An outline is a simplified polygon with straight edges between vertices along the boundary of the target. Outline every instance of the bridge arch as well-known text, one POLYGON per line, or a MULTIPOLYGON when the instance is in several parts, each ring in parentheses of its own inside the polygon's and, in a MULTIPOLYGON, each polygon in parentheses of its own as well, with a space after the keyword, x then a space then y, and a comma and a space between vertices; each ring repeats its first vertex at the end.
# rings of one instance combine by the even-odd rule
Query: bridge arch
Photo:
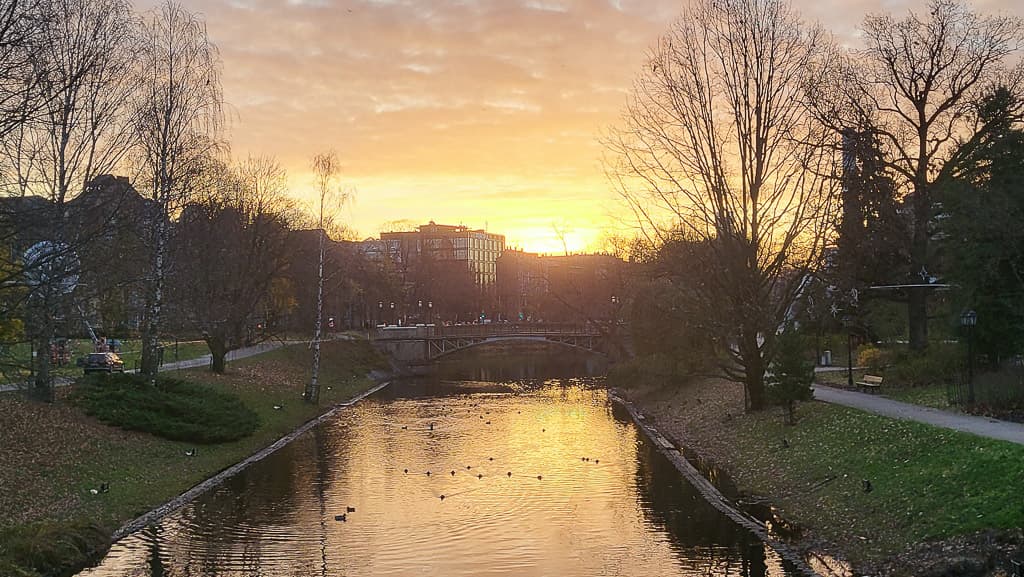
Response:
POLYGON ((594 343, 580 344, 557 338, 546 336, 512 335, 504 335, 480 339, 434 351, 434 343, 431 343, 431 350, 426 359, 431 362, 445 358, 469 350, 504 343, 538 343, 585 352, 603 357, 607 357, 606 353, 594 347, 594 343))
POLYGON ((382 327, 372 336, 375 345, 398 361, 411 364, 426 364, 461 350, 504 342, 539 342, 572 348, 606 356, 603 345, 604 337, 590 326, 533 324, 520 325, 503 323, 491 325, 436 326, 432 325, 409 327, 382 327))

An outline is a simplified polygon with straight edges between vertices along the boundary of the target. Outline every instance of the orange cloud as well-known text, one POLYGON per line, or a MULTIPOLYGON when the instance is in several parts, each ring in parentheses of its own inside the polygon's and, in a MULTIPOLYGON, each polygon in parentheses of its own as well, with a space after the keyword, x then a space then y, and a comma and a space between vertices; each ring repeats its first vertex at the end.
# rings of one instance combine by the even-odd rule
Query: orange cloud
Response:
MULTIPOLYGON (((510 243, 534 250, 562 250, 547 232, 556 221, 574 230, 574 251, 589 247, 614 220, 609 209, 615 202, 601 172, 599 134, 615 123, 647 50, 675 17, 679 0, 184 0, 189 8, 203 14, 224 59, 224 92, 234 111, 232 145, 237 156, 256 153, 276 155, 291 172, 293 188, 301 195, 310 188, 307 160, 315 153, 333 147, 344 161, 346 183, 357 187, 357 199, 345 216, 362 235, 376 234, 382 222, 404 219, 484 226, 508 236, 510 243)), ((923 2, 868 0, 798 1, 803 13, 850 40, 864 13, 885 9, 900 13, 923 2)), ((1004 9, 1024 16, 1024 9, 1014 0, 987 0, 978 9, 1004 9)))

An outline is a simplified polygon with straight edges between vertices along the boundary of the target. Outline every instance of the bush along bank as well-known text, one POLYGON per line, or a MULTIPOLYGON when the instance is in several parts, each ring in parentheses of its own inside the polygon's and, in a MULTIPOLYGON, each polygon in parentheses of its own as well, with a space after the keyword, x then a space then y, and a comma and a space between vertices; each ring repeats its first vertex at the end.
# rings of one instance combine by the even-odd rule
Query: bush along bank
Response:
POLYGON ((0 395, 0 430, 5 430, 5 442, 0 448, 0 486, 20 488, 0 493, 0 575, 22 577, 73 574, 106 552, 111 534, 119 527, 265 447, 335 405, 373 386, 368 373, 387 369, 386 361, 365 341, 333 341, 324 343, 321 371, 322 393, 319 407, 302 403, 301 394, 310 377, 311 351, 302 345, 285 347, 232 363, 226 375, 215 375, 201 370, 176 372, 171 380, 157 380, 159 402, 149 402, 147 411, 116 412, 112 398, 140 393, 132 379, 76 383, 69 395, 50 405, 32 402, 14 393, 0 395), (250 434, 228 441, 223 433, 165 434, 176 410, 189 405, 172 392, 192 391, 219 404, 217 410, 197 412, 183 422, 187 428, 226 411, 237 422, 257 424, 250 434), (101 413, 104 420, 129 426, 131 431, 99 421, 101 413), (105 384, 113 385, 108 395, 95 391, 105 384), (86 414, 91 406, 97 411, 96 419, 86 414))
POLYGON ((701 379, 684 386, 666 387, 635 386, 624 393, 656 423, 660 431, 725 469, 749 501, 769 501, 778 516, 803 529, 797 545, 819 562, 826 558, 839 575, 985 575, 1012 574, 1011 561, 1024 559, 1024 545, 1019 528, 1024 526, 1024 501, 1019 500, 1019 490, 1024 484, 1024 447, 911 422, 894 420, 819 402, 798 405, 798 426, 785 426, 779 409, 753 414, 742 414, 742 386, 719 379, 701 379))

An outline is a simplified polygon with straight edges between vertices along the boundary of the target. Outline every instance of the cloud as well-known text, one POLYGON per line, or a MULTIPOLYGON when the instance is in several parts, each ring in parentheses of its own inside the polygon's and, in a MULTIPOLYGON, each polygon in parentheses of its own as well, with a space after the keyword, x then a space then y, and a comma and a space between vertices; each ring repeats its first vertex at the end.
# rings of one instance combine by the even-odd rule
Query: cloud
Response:
MULTIPOLYGON (((633 80, 650 48, 681 8, 675 0, 186 0, 187 7, 203 14, 224 61, 225 95, 234 108, 233 147, 237 154, 262 153, 278 156, 291 171, 296 190, 305 188, 308 159, 318 151, 333 148, 342 156, 347 178, 359 188, 360 199, 350 215, 357 229, 375 231, 380 222, 398 219, 486 222, 499 231, 562 218, 567 210, 578 220, 593 219, 590 229, 598 230, 609 193, 600 168, 599 133, 617 121, 633 80)), ((797 0, 798 9, 845 38, 851 38, 864 14, 885 9, 899 13, 923 3, 900 0, 864 0, 819 2, 797 0)), ((1021 15, 1024 9, 1008 0, 987 0, 983 9, 1005 8, 1021 15)))

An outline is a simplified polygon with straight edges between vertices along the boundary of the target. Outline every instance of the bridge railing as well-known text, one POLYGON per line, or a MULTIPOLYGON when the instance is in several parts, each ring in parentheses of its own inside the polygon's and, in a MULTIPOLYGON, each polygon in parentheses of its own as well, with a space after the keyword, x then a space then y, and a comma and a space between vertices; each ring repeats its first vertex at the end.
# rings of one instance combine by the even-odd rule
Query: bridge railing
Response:
POLYGON ((482 337, 509 335, 592 335, 598 333, 594 328, 579 324, 557 323, 492 323, 490 324, 455 325, 448 326, 438 325, 430 325, 406 327, 379 327, 373 333, 373 338, 386 340, 391 339, 461 338, 482 337))

